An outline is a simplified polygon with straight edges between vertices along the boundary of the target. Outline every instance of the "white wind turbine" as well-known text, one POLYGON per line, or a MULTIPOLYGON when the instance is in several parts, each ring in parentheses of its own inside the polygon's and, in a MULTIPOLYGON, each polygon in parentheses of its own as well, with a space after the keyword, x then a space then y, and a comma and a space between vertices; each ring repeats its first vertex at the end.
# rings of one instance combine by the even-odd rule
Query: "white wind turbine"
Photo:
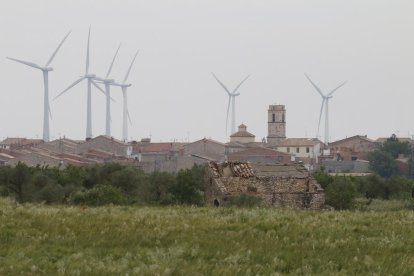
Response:
POLYGON ((49 117, 51 117, 51 113, 49 99, 49 86, 48 75, 49 71, 53 71, 53 68, 49 66, 53 60, 58 51, 61 47, 64 42, 71 32, 70 30, 67 35, 63 39, 60 43, 47 62, 44 67, 42 67, 32 62, 30 62, 8 57, 8 59, 21 63, 40 70, 43 72, 44 88, 44 103, 43 126, 43 139, 46 143, 50 140, 49 117))
POLYGON ((231 105, 232 112, 231 127, 231 134, 235 133, 236 131, 236 121, 235 102, 235 98, 240 95, 240 93, 236 93, 240 86, 251 76, 249 75, 244 79, 234 88, 232 92, 230 92, 228 88, 220 81, 214 73, 212 73, 213 76, 222 87, 227 93, 229 97, 228 102, 227 112, 226 121, 226 138, 227 136, 228 125, 228 121, 230 106, 231 105))
POLYGON ((325 105, 325 135, 324 140, 325 144, 328 144, 329 140, 329 100, 334 96, 332 96, 334 92, 338 90, 339 88, 346 84, 346 81, 331 91, 327 94, 326 95, 322 93, 321 89, 311 80, 309 76, 305 73, 306 78, 307 78, 312 85, 321 96, 322 97, 322 101, 319 118, 318 125, 317 133, 316 137, 319 137, 319 133, 322 114, 323 113, 324 103, 325 105))
POLYGON ((105 85, 106 103, 106 130, 105 132, 106 136, 111 136, 111 118, 110 103, 111 99, 110 92, 110 86, 114 84, 115 80, 114 79, 110 79, 109 76, 112 70, 113 65, 118 53, 121 46, 121 44, 120 44, 117 49, 111 63, 108 71, 105 77, 105 79, 97 78, 95 78, 99 80, 105 85))
POLYGON ((63 94, 76 85, 85 79, 87 79, 87 119, 86 134, 86 138, 92 138, 92 122, 91 101, 91 86, 93 85, 100 91, 105 95, 105 91, 97 85, 97 83, 93 80, 97 79, 95 74, 90 74, 89 71, 89 54, 90 28, 89 28, 87 45, 86 66, 86 70, 85 75, 81 77, 64 90, 58 95, 54 98, 54 100, 58 98, 63 94))
POLYGON ((127 141, 128 137, 128 124, 127 120, 129 119, 130 123, 131 123, 130 114, 129 116, 127 97, 127 88, 131 86, 131 84, 126 84, 129 75, 136 58, 139 52, 139 50, 138 50, 135 55, 130 65, 122 83, 123 84, 116 83, 112 83, 112 85, 119 86, 121 87, 123 95, 123 120, 122 137, 123 141, 127 141))

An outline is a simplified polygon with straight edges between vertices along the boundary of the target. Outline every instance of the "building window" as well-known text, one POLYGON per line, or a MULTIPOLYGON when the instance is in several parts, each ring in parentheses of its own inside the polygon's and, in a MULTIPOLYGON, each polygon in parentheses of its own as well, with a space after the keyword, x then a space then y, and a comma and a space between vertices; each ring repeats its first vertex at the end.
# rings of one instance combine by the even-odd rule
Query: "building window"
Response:
POLYGON ((300 148, 298 146, 296 149, 296 153, 299 153, 300 152, 300 148))
POLYGON ((306 153, 309 153, 310 151, 309 147, 306 148, 306 153))
POLYGON ((290 147, 287 147, 287 152, 290 153, 290 147))
POLYGON ((282 117, 282 121, 284 124, 285 120, 285 114, 283 112, 282 117))
POLYGON ((272 122, 275 122, 275 114, 272 114, 272 122))

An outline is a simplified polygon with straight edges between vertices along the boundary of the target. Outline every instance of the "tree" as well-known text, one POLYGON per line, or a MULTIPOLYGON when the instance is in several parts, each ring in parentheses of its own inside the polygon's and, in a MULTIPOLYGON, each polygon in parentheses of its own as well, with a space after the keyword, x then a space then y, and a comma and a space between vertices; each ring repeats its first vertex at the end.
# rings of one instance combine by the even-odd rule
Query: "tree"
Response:
POLYGON ((190 169, 182 170, 178 172, 175 183, 171 186, 169 190, 174 197, 178 203, 185 204, 194 204, 198 205, 202 204, 203 200, 203 195, 202 197, 204 187, 203 187, 205 167, 203 166, 195 165, 190 169))
POLYGON ((398 168, 396 162, 391 153, 385 151, 379 150, 374 150, 368 154, 368 159, 370 163, 370 169, 376 173, 383 177, 391 177, 391 176, 396 174, 398 170, 398 168))
POLYGON ((14 193, 17 201, 22 202, 26 199, 24 197, 25 187, 30 181, 31 179, 31 175, 29 167, 25 164, 20 162, 18 162, 18 164, 12 169, 10 177, 7 184, 8 189, 14 193))
POLYGON ((321 169, 317 171, 314 172, 313 175, 317 181, 322 187, 324 189, 326 189, 327 186, 334 181, 334 177, 325 172, 324 167, 321 167, 321 169))
POLYGON ((356 189, 354 185, 351 181, 347 181, 345 178, 341 177, 340 178, 336 178, 333 182, 329 184, 325 190, 326 199, 326 203, 336 209, 342 210, 351 208, 353 204, 353 200, 355 199, 356 195, 356 189))
POLYGON ((158 202, 162 204, 168 204, 172 202, 173 201, 172 197, 173 197, 169 190, 171 186, 173 186, 175 182, 175 178, 172 174, 164 172, 160 172, 154 171, 149 178, 150 180, 151 196, 153 201, 158 202))
POLYGON ((398 158, 399 154, 403 154, 406 155, 410 154, 411 150, 410 144, 407 142, 400 142, 394 133, 392 136, 385 141, 381 147, 382 151, 390 153, 394 159, 398 158))

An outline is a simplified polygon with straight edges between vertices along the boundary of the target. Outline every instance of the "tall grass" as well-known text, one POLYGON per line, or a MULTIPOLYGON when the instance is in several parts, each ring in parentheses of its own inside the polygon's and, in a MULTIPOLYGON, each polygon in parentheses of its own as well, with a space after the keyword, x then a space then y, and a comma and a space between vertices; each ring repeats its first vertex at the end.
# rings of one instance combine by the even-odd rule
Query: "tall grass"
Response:
POLYGON ((230 208, 162 207, 109 206, 93 208, 26 204, 20 205, 5 199, 0 199, 0 275, 142 275, 244 275, 313 274, 317 275, 348 274, 379 274, 410 275, 414 269, 414 213, 410 211, 382 212, 315 211, 261 208, 246 209, 230 208))

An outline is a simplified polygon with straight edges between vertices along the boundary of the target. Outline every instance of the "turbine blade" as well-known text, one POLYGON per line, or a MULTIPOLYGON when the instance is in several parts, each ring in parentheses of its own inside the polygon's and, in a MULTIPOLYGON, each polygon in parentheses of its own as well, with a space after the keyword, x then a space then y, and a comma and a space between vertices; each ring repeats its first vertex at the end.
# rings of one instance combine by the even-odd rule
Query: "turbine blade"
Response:
POLYGON ((50 106, 50 102, 48 102, 48 108, 50 119, 52 119, 52 115, 50 106))
POLYGON ((29 66, 35 68, 42 70, 44 69, 40 66, 32 62, 25 61, 9 57, 7 57, 7 58, 16 62, 18 62, 29 66))
POLYGON ((105 89, 104 91, 99 85, 98 87, 98 84, 91 79, 90 78, 90 82, 100 91, 105 95, 106 95, 105 89))
POLYGON ((52 99, 55 100, 61 96, 63 94, 76 85, 81 82, 84 78, 85 77, 82 77, 80 78, 74 82, 64 90, 58 95, 54 98, 52 99))
POLYGON ((132 125, 132 123, 129 112, 128 107, 127 109, 127 116, 129 120, 130 125, 132 125))
POLYGON ((90 37, 91 27, 90 25, 88 34, 87 47, 86 63, 86 71, 85 75, 87 75, 89 70, 89 51, 90 37))
POLYGON ((322 97, 325 97, 322 92, 320 88, 311 80, 309 76, 305 73, 306 78, 307 78, 312 85, 318 92, 322 97))
POLYGON ((212 74, 213 76, 217 81, 229 95, 230 96, 231 94, 229 90, 217 77, 213 72, 212 74))
POLYGON ((45 66, 46 67, 52 62, 59 49, 60 49, 62 45, 71 32, 70 30, 66 36, 65 36, 56 49, 52 55, 49 59, 45 66))
POLYGON ((345 82, 344 82, 340 85, 331 91, 327 96, 329 97, 330 96, 337 90, 341 87, 345 85, 347 82, 346 80, 345 82))
POLYGON ((117 49, 112 61, 108 71, 106 75, 105 79, 109 79, 108 78, 110 74, 115 60, 117 56, 119 50, 121 46, 121 43, 120 43, 117 49))
POLYGON ((248 76, 239 83, 233 91, 232 93, 235 93, 239 88, 250 76, 249 74, 248 76))
POLYGON ((317 133, 316 138, 318 138, 319 134, 321 119, 323 111, 324 106, 325 98, 323 98, 322 104, 321 106, 319 119, 318 124, 317 133))
POLYGON ((231 96, 229 95, 228 105, 227 109, 226 122, 226 138, 227 136, 228 124, 229 112, 231 100, 231 96))
POLYGON ((122 84, 125 84, 128 78, 133 65, 136 58, 139 52, 139 50, 138 50, 135 55, 130 65, 123 81, 122 84))

